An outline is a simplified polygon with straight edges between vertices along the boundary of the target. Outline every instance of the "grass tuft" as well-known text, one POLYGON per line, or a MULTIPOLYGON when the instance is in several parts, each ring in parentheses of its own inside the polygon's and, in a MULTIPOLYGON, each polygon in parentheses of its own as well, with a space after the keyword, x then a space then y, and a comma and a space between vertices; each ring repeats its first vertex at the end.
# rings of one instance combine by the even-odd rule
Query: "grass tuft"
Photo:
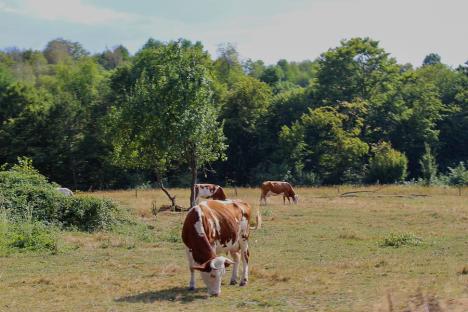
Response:
POLYGON ((412 233, 403 233, 399 234, 391 233, 386 237, 385 237, 380 241, 379 246, 382 247, 392 247, 397 248, 405 246, 417 246, 422 244, 423 243, 422 239, 416 236, 412 233))

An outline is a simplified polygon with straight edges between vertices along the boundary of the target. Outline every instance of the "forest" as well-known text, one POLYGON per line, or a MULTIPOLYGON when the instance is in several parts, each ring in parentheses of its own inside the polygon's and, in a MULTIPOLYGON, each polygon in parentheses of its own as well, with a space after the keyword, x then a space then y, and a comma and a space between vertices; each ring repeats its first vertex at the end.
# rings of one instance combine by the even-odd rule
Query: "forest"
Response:
POLYGON ((183 40, 164 42, 150 38, 133 56, 122 44, 93 55, 79 43, 60 38, 49 41, 42 51, 7 48, 0 51, 0 162, 4 168, 26 158, 51 181, 76 190, 118 189, 150 186, 157 182, 172 187, 188 186, 195 181, 207 181, 223 185, 256 186, 265 180, 285 180, 297 185, 324 185, 411 182, 424 184, 451 183, 467 183, 468 144, 468 62, 454 68, 443 63, 440 55, 433 53, 421 57, 421 64, 400 64, 374 40, 369 38, 354 38, 341 41, 340 45, 325 51, 317 59, 294 62, 283 59, 269 66, 261 60, 242 59, 233 44, 220 45, 216 56, 210 55, 201 43, 183 40))

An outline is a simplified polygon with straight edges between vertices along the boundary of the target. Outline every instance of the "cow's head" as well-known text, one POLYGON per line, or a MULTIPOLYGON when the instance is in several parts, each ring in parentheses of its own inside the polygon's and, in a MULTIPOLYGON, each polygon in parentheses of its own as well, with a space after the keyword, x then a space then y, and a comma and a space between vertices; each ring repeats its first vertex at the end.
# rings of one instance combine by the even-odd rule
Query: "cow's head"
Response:
POLYGON ((207 287, 209 295, 215 296, 219 296, 221 292, 221 284, 222 278, 226 271, 225 268, 234 263, 233 261, 225 257, 221 256, 217 256, 217 257, 205 263, 205 264, 193 266, 192 268, 201 271, 201 275, 203 280, 207 287))
POLYGON ((299 196, 298 195, 294 195, 293 200, 294 203, 297 204, 299 200, 299 196))

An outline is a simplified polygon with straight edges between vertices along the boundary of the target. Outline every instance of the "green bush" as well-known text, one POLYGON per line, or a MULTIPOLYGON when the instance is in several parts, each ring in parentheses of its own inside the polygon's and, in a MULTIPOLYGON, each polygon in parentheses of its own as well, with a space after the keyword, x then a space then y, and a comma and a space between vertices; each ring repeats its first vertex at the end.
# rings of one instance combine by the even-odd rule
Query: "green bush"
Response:
POLYGON ((16 221, 9 220, 4 212, 0 217, 0 255, 9 253, 14 250, 23 251, 32 251, 45 250, 53 252, 57 252, 57 231, 55 227, 47 226, 41 222, 28 220, 16 221))
POLYGON ((391 233, 391 234, 384 238, 383 239, 380 243, 380 247, 391 247, 398 248, 404 246, 414 246, 421 245, 422 243, 422 239, 418 237, 411 233, 407 233, 399 234, 391 233))
POLYGON ((468 185, 468 171, 465 166, 464 162, 460 162, 458 166, 454 168, 449 167, 448 182, 449 185, 456 186, 464 186, 468 185))
POLYGON ((0 171, 0 209, 5 209, 14 220, 29 219, 58 225, 64 228, 74 228, 86 231, 92 231, 110 228, 119 218, 122 214, 118 206, 109 200, 90 197, 72 197, 66 196, 56 190, 58 185, 48 182, 46 178, 38 173, 27 161, 20 159, 20 164, 13 166, 10 170, 0 171))
POLYGON ((392 148, 390 143, 386 142, 381 142, 372 148, 374 156, 370 158, 368 169, 367 178, 368 182, 392 183, 404 180, 407 174, 407 167, 408 161, 405 155, 398 151, 392 148))

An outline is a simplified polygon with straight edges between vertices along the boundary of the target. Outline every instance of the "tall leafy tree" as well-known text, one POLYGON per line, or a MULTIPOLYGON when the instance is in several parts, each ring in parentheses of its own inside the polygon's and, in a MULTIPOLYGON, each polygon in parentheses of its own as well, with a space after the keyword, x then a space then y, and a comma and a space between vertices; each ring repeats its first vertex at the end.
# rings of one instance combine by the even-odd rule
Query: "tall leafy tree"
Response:
POLYGON ((222 128, 217 119, 217 113, 213 99, 213 82, 209 57, 200 44, 192 44, 185 39, 155 48, 147 48, 140 52, 132 69, 133 76, 137 77, 126 98, 116 107, 112 117, 112 128, 115 157, 118 163, 125 167, 155 169, 157 181, 175 206, 175 199, 164 187, 162 183, 163 176, 172 165, 187 164, 191 171, 191 180, 192 190, 190 198, 190 205, 194 205, 194 185, 197 181, 198 170, 206 164, 222 157, 225 148, 222 128))
POLYGON ((243 181, 250 181, 250 171, 259 161, 259 156, 253 148, 259 146, 259 124, 264 117, 271 102, 272 94, 270 88, 266 84, 248 76, 242 76, 232 87, 227 97, 225 106, 223 108, 221 116, 224 120, 224 132, 227 137, 229 147, 227 153, 229 161, 225 165, 224 169, 226 176, 241 183, 243 181))
POLYGON ((400 69, 395 60, 389 57, 389 54, 379 47, 378 41, 375 41, 369 38, 355 38, 342 41, 340 46, 334 49, 331 49, 320 56, 319 62, 319 69, 317 73, 317 80, 316 101, 322 105, 334 105, 341 101, 346 101, 351 102, 356 98, 367 99, 373 94, 386 88, 389 83, 399 74, 400 69))
POLYGON ((359 174, 369 149, 368 145, 359 139, 360 129, 360 121, 355 121, 353 127, 345 129, 348 117, 343 114, 338 112, 336 108, 327 106, 310 110, 302 116, 300 120, 294 123, 291 127, 283 126, 280 137, 284 150, 289 151, 290 159, 298 172, 305 171, 318 173, 325 183, 330 184, 346 182, 346 179, 353 179, 354 175, 359 174))

